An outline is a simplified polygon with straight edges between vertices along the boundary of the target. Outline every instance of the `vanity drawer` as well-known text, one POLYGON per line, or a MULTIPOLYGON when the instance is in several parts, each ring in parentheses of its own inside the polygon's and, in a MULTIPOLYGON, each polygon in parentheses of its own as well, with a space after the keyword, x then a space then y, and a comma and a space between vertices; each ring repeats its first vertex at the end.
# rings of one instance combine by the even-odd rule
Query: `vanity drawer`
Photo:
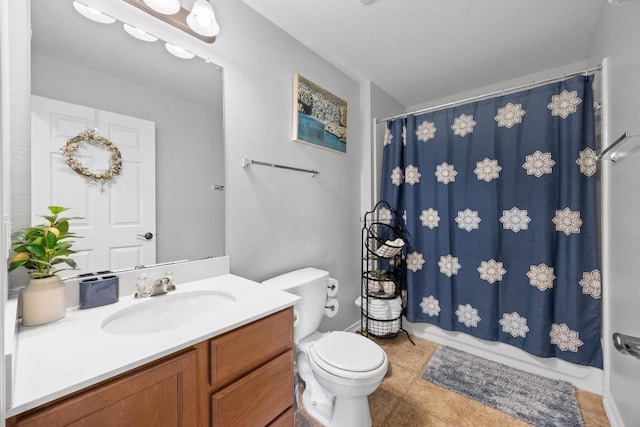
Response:
MULTIPOLYGON (((211 396, 211 425, 215 427, 223 427, 240 426, 244 427, 255 426, 265 426, 275 420, 282 414, 293 407, 294 391, 294 383, 292 367, 294 353, 290 350, 265 365, 211 396)), ((285 425, 280 422, 273 425, 285 425)))
POLYGON ((289 409, 268 425, 268 427, 290 427, 295 425, 295 418, 294 411, 293 407, 289 408, 289 409))
POLYGON ((209 342, 210 366, 210 384, 215 389, 221 388, 244 375, 280 354, 292 348, 293 334, 293 309, 289 308, 214 339, 209 342))

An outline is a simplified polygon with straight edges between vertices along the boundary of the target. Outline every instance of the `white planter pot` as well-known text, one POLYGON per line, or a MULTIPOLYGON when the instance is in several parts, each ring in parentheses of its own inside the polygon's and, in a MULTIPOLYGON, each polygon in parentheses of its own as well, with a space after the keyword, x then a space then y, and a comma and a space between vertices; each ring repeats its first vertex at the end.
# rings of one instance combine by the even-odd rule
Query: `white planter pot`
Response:
POLYGON ((22 324, 25 326, 35 326, 53 322, 66 316, 66 287, 57 275, 51 277, 36 279, 31 279, 22 292, 22 324))
POLYGON ((381 287, 385 294, 389 295, 393 295, 394 294, 396 290, 396 286, 394 282, 392 281, 386 281, 384 282, 383 282, 381 287))
POLYGON ((379 282, 374 280, 369 280, 368 283, 368 292, 371 294, 380 292, 382 289, 382 288, 379 282))

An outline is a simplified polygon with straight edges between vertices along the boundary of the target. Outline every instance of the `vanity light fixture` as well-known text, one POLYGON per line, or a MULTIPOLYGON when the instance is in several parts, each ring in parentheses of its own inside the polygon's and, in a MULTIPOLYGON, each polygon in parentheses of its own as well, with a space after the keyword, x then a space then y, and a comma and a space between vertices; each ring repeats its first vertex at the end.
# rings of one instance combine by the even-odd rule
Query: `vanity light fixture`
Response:
POLYGON ((192 53, 178 46, 176 46, 166 41, 165 46, 166 50, 173 55, 179 58, 184 59, 190 59, 196 56, 192 53))
POLYGON ((211 4, 206 0, 196 0, 191 11, 184 8, 180 7, 178 11, 170 14, 162 13, 150 6, 150 2, 158 2, 161 0, 123 0, 126 2, 163 21, 207 43, 213 43, 220 29, 215 17, 211 4))
POLYGON ((154 42, 158 40, 158 38, 146 32, 128 24, 124 23, 123 26, 124 30, 130 35, 135 38, 147 42, 154 42))
POLYGON ((110 24, 115 23, 116 19, 84 4, 77 1, 73 1, 73 6, 78 13, 91 20, 99 23, 106 24, 110 24))
POLYGON ((179 0, 144 0, 144 3, 152 9, 159 13, 166 15, 172 15, 177 13, 181 8, 179 0))
MULTIPOLYGON (((116 19, 84 4, 79 1, 74 0, 73 3, 75 9, 83 16, 96 22, 105 23, 114 23, 116 19)), ((153 35, 124 22, 123 23, 123 28, 128 34, 137 39, 148 42, 154 42, 160 39, 153 35)), ((195 57, 195 54, 183 48, 165 41, 165 47, 168 52, 177 57, 183 59, 190 59, 195 57)), ((181 27, 170 22, 170 23, 175 26, 205 41, 211 43, 215 40, 215 36, 203 36, 196 33, 186 25, 187 12, 183 8, 176 16, 181 16, 184 23, 181 27)), ((124 0, 129 3, 133 4, 154 16, 159 17, 157 13, 151 9, 141 0, 124 0)), ((210 58, 199 55, 207 64, 212 62, 210 58)), ((214 15, 211 21, 208 21, 209 24, 213 23, 217 26, 214 15)), ((206 13, 204 18, 200 18, 207 22, 206 13)), ((169 21, 163 19, 166 23, 169 21)), ((210 12, 213 13, 212 7, 210 12)))

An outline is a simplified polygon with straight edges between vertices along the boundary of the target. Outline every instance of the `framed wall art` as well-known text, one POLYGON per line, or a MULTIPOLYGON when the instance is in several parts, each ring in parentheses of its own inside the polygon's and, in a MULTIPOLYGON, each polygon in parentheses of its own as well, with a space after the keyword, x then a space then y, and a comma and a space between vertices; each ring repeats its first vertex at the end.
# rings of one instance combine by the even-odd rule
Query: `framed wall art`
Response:
POLYGON ((294 78, 293 140, 306 143, 342 153, 346 153, 347 141, 347 102, 298 74, 294 78))

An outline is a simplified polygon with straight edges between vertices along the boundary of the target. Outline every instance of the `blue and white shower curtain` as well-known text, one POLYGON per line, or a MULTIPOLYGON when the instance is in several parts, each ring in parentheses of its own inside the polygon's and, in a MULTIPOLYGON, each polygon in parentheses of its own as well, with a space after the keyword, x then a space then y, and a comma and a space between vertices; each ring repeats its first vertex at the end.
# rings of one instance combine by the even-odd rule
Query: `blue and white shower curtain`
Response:
POLYGON ((523 91, 429 113, 413 115, 386 123, 382 175, 381 198, 404 216, 408 233, 406 284, 407 299, 406 318, 412 322, 428 322, 448 330, 464 332, 483 339, 505 342, 540 357, 556 357, 578 364, 603 367, 600 342, 601 278, 599 267, 596 192, 596 161, 592 82, 592 76, 580 76, 523 91))

